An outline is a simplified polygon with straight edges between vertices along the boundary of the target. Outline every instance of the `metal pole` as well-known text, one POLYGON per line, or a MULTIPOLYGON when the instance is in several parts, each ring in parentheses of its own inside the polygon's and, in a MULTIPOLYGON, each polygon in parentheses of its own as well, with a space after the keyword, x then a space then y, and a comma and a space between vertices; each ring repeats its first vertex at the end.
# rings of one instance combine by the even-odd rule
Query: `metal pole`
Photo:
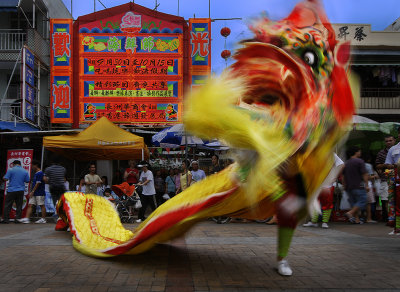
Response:
POLYGON ((35 0, 33 0, 33 5, 32 10, 33 8, 33 12, 32 15, 33 13, 32 20, 33 18, 33 22, 32 25, 33 23, 32 27, 35 28, 35 8, 36 4, 35 6, 35 0))
POLYGON ((186 166, 187 171, 186 180, 186 185, 188 188, 188 174, 189 170, 187 165, 186 163, 188 160, 188 149, 187 136, 185 131, 184 133, 185 145, 186 149, 185 154, 185 160, 184 162, 186 166))
MULTIPOLYGON (((76 161, 74 158, 73 169, 73 179, 72 186, 75 187, 73 186, 77 185, 76 178, 76 161)), ((73 188, 72 190, 74 190, 73 188)))
POLYGON ((22 69, 22 119, 25 120, 26 118, 26 101, 25 97, 26 91, 26 64, 25 66, 26 60, 26 49, 23 50, 22 69))
POLYGON ((73 15, 72 6, 72 2, 74 1, 71 0, 71 7, 70 11, 71 9, 71 15, 73 20, 73 15))
POLYGON ((94 0, 94 12, 96 12, 96 0, 94 0))
POLYGON ((142 160, 144 160, 144 149, 142 147, 142 160))
MULTIPOLYGON (((42 143, 42 147, 41 160, 41 169, 43 170, 44 156, 44 146, 42 143)), ((42 142, 43 144, 43 141, 42 142)))
POLYGON ((37 99, 36 97, 37 103, 37 114, 38 116, 37 123, 40 129, 41 125, 40 114, 40 69, 41 71, 40 60, 38 63, 38 74, 37 91, 37 99))
POLYGON ((211 8, 210 4, 211 0, 209 0, 209 18, 211 18, 211 8))

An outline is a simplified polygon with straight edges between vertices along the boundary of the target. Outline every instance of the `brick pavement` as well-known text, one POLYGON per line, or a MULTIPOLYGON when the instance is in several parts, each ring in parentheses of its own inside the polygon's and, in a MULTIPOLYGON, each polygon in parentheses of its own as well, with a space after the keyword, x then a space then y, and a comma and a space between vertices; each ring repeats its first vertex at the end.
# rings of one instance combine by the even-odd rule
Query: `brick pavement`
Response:
MULTIPOLYGON (((16 224, 0 225, 0 291, 33 291, 37 292, 60 291, 165 291, 169 292, 190 291, 342 291, 400 291, 400 236, 393 238, 386 234, 391 230, 382 224, 355 225, 344 223, 332 223, 329 230, 299 227, 296 232, 289 257, 294 273, 293 277, 282 277, 275 272, 276 226, 254 223, 232 223, 220 225, 208 220, 196 226, 184 237, 167 244, 161 244, 144 254, 133 256, 129 255, 108 259, 97 259, 86 257, 73 249, 69 232, 54 232, 54 224, 16 224)), ((135 224, 127 224, 127 228, 134 229, 135 224)))

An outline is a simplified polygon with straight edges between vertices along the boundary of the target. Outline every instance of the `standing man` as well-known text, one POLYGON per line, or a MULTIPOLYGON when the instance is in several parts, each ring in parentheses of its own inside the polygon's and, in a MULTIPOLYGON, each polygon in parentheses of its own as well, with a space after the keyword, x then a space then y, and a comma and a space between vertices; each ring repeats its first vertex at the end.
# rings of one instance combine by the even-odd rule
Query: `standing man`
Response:
POLYGON ((379 151, 377 155, 375 163, 377 171, 381 181, 380 188, 381 189, 377 190, 382 203, 382 218, 384 222, 387 222, 388 216, 388 177, 385 172, 387 168, 386 169, 385 163, 387 155, 389 150, 395 143, 395 138, 392 136, 386 136, 384 140, 385 142, 385 148, 379 151))
POLYGON ((51 166, 46 168, 45 171, 44 177, 44 181, 49 184, 49 190, 52 197, 53 202, 55 209, 57 205, 57 202, 61 196, 65 191, 65 185, 66 169, 62 166, 59 163, 59 162, 58 158, 55 158, 51 166))
POLYGON ((198 161, 194 160, 191 164, 192 168, 191 175, 192 173, 192 183, 195 182, 197 182, 205 178, 206 178, 205 172, 203 170, 199 169, 199 165, 198 161))
POLYGON ((139 223, 145 220, 145 213, 148 206, 149 204, 153 212, 156 209, 155 204, 155 196, 156 192, 155 190, 153 173, 148 169, 148 165, 146 161, 142 161, 138 167, 142 167, 142 171, 140 177, 140 181, 137 185, 143 186, 142 197, 141 195, 142 207, 139 211, 138 218, 135 222, 139 223))
POLYGON ((34 223, 46 223, 46 219, 45 196, 45 184, 43 179, 44 175, 40 168, 40 163, 37 161, 32 161, 32 168, 35 173, 33 178, 32 185, 32 189, 29 195, 29 204, 25 218, 21 219, 21 223, 30 223, 30 218, 32 211, 32 207, 40 206, 41 208, 42 217, 34 223))
POLYGON ((5 208, 3 216, 1 223, 8 224, 9 222, 9 214, 11 210, 12 206, 15 200, 16 206, 16 212, 15 223, 20 223, 22 210, 23 200, 25 188, 25 183, 29 183, 29 175, 27 171, 21 167, 21 162, 18 160, 14 160, 11 166, 8 170, 4 177, 3 176, 4 181, 9 181, 7 189, 7 193, 5 201, 5 208))
POLYGON ((124 180, 130 185, 138 183, 139 177, 139 171, 136 167, 136 162, 133 160, 129 160, 128 162, 129 166, 125 171, 124 176, 124 180))
POLYGON ((356 146, 351 146, 347 152, 347 156, 350 157, 345 163, 345 167, 343 172, 344 176, 344 186, 349 195, 350 200, 352 208, 346 215, 352 223, 362 224, 359 218, 359 211, 365 209, 366 205, 367 193, 369 190, 368 180, 369 178, 368 174, 366 170, 364 161, 360 159, 361 155, 361 149, 356 146))
MULTIPOLYGON (((400 235, 400 193, 399 186, 400 182, 399 178, 400 156, 400 142, 390 148, 387 154, 385 162, 385 167, 389 170, 388 181, 388 225, 394 227, 393 231, 388 234, 393 235, 400 235)), ((398 129, 398 135, 400 139, 400 126, 398 129)))
POLYGON ((96 165, 93 163, 91 163, 89 169, 89 174, 86 174, 84 178, 85 180, 86 190, 86 194, 97 194, 97 187, 101 185, 102 184, 102 180, 101 179, 96 173, 96 165))

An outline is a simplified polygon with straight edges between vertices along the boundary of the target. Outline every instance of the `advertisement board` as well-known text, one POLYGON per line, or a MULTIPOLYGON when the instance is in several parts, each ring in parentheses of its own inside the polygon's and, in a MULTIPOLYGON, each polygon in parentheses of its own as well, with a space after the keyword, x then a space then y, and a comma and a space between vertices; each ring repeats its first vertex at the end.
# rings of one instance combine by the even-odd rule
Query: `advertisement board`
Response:
POLYGON ((23 118, 32 121, 30 122, 35 122, 35 109, 36 97, 35 76, 34 72, 35 64, 35 58, 34 54, 30 51, 28 47, 24 46, 23 51, 23 62, 21 63, 22 69, 22 89, 21 93, 22 101, 21 105, 22 107, 22 113, 23 118))

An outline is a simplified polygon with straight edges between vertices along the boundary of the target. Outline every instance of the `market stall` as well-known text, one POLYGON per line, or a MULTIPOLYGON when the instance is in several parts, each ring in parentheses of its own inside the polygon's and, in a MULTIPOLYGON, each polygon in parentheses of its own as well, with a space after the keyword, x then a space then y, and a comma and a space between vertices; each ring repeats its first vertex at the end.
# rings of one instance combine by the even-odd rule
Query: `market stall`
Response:
POLYGON ((105 116, 80 133, 72 135, 48 136, 43 137, 43 148, 74 160, 112 160, 147 159, 149 156, 149 152, 144 142, 143 137, 137 136, 119 127, 110 121, 105 116))

